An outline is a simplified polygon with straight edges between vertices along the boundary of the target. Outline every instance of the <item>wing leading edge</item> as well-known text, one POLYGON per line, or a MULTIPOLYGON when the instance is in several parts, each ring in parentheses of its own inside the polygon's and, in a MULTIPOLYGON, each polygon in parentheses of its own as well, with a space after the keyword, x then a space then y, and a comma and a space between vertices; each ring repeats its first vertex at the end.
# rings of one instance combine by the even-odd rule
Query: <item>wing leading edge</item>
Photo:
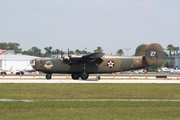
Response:
POLYGON ((64 61, 63 59, 64 63, 69 64, 78 64, 92 62, 96 61, 96 60, 101 58, 101 57, 105 55, 104 53, 93 53, 89 54, 79 57, 80 56, 76 57, 69 57, 69 59, 64 59, 64 61))

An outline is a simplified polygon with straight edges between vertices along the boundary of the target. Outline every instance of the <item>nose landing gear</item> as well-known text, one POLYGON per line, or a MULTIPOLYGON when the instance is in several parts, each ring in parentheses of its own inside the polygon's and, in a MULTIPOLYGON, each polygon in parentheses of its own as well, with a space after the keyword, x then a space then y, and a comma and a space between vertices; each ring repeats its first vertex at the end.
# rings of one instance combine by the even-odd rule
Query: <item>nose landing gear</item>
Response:
POLYGON ((50 74, 46 74, 46 79, 51 79, 52 77, 52 75, 50 74))
POLYGON ((89 76, 89 75, 86 71, 86 63, 81 64, 83 65, 83 72, 81 74, 81 78, 82 80, 86 80, 89 76))

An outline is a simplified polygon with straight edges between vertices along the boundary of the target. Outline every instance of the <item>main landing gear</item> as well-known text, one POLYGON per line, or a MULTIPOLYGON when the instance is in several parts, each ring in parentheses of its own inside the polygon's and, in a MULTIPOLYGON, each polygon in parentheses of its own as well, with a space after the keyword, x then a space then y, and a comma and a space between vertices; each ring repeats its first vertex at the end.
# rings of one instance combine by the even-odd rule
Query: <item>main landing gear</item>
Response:
POLYGON ((77 80, 81 77, 82 80, 84 80, 88 79, 89 75, 88 73, 84 71, 85 72, 79 73, 72 73, 71 75, 72 79, 77 80))
POLYGON ((86 64, 85 63, 81 65, 83 65, 83 72, 79 73, 72 73, 71 75, 72 79, 77 80, 78 80, 80 76, 82 80, 84 80, 88 79, 89 75, 86 71, 86 64))
MULTIPOLYGON (((71 75, 72 79, 77 80, 78 80, 80 76, 82 80, 84 80, 88 79, 89 75, 88 73, 84 71, 85 72, 79 73, 72 73, 71 75)), ((52 78, 52 74, 46 74, 46 79, 49 80, 52 78)))

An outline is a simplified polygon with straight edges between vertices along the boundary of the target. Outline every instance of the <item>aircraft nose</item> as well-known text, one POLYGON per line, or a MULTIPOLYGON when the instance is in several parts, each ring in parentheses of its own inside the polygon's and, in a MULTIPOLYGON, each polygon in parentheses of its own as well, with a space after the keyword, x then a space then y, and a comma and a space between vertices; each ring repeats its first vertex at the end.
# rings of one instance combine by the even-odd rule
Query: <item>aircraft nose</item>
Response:
POLYGON ((31 65, 33 69, 35 69, 35 65, 36 61, 35 63, 36 59, 32 59, 31 61, 30 59, 30 65, 31 65))

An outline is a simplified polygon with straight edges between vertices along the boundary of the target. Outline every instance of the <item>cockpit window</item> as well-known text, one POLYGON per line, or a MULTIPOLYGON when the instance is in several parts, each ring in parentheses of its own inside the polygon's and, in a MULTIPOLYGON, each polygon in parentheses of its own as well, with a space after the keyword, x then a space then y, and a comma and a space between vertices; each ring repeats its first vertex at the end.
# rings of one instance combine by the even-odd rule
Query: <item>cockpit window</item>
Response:
POLYGON ((52 62, 50 61, 48 61, 44 64, 48 65, 52 65, 52 62))

